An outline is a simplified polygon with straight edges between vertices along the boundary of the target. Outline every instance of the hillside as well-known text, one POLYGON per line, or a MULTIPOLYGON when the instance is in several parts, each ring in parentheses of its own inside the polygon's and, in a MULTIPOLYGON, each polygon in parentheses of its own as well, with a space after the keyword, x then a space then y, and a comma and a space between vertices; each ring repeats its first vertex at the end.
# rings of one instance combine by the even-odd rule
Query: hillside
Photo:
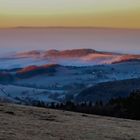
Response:
POLYGON ((127 97, 128 96, 131 91, 132 93, 132 91, 140 88, 140 78, 138 78, 136 79, 121 80, 108 82, 100 83, 96 85, 85 89, 80 93, 79 94, 76 98, 76 100, 81 102, 84 101, 90 101, 94 102, 98 100, 98 101, 102 100, 100 101, 107 101, 112 98, 125 97, 127 97))
POLYGON ((10 104, 6 104, 0 103, 0 121, 0 135, 0 139, 3 140, 34 140, 70 140, 125 140, 139 140, 140 138, 140 132, 139 134, 140 126, 140 121, 134 121, 130 120, 113 118, 109 117, 103 117, 99 116, 82 114, 78 113, 74 113, 65 111, 60 111, 33 107, 29 107, 10 104))

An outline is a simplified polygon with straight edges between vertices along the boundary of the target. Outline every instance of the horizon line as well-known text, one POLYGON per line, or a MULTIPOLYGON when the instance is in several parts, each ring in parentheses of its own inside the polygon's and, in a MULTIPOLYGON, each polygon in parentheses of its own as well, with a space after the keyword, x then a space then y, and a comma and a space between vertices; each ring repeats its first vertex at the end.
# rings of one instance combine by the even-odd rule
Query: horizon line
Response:
POLYGON ((0 27, 0 29, 40 29, 47 28, 45 29, 54 28, 54 29, 57 28, 70 29, 74 28, 73 29, 75 28, 80 29, 116 29, 120 30, 118 29, 123 30, 140 30, 140 28, 131 28, 117 27, 103 27, 89 26, 17 26, 13 27, 0 27))

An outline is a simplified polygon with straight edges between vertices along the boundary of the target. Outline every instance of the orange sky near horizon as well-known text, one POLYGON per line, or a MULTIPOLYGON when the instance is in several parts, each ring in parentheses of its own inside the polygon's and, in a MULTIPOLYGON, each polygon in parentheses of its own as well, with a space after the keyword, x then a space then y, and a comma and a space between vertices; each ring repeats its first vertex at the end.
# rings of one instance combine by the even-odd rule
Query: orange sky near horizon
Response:
POLYGON ((11 0, 13 1, 5 0, 0 0, 0 28, 15 27, 23 26, 24 27, 51 27, 60 27, 58 26, 67 27, 99 27, 120 28, 140 29, 140 1, 138 0, 83 0, 23 0, 11 0))

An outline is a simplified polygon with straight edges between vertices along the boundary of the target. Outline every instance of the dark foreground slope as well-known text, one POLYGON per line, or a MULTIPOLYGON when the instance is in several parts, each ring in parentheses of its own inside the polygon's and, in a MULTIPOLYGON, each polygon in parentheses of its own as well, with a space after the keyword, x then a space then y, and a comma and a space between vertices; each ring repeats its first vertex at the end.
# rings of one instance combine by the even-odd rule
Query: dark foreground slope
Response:
POLYGON ((140 138, 140 121, 136 121, 121 119, 112 118, 108 117, 103 117, 91 115, 86 115, 84 114, 52 110, 33 107, 28 107, 16 105, 8 104, 0 104, 0 140, 139 140, 140 138))

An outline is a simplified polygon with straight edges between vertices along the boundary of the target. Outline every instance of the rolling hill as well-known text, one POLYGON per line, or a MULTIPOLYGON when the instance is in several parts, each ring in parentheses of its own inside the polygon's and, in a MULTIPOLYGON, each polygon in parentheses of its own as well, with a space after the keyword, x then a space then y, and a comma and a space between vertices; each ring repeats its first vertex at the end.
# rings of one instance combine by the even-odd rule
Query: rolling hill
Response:
POLYGON ((130 94, 133 90, 140 89, 140 79, 128 79, 126 80, 121 80, 108 82, 100 83, 96 85, 83 90, 84 91, 81 91, 76 98, 76 101, 80 102, 89 101, 87 102, 91 101, 94 102, 98 101, 102 101, 105 102, 110 100, 111 98, 126 97, 130 94))

